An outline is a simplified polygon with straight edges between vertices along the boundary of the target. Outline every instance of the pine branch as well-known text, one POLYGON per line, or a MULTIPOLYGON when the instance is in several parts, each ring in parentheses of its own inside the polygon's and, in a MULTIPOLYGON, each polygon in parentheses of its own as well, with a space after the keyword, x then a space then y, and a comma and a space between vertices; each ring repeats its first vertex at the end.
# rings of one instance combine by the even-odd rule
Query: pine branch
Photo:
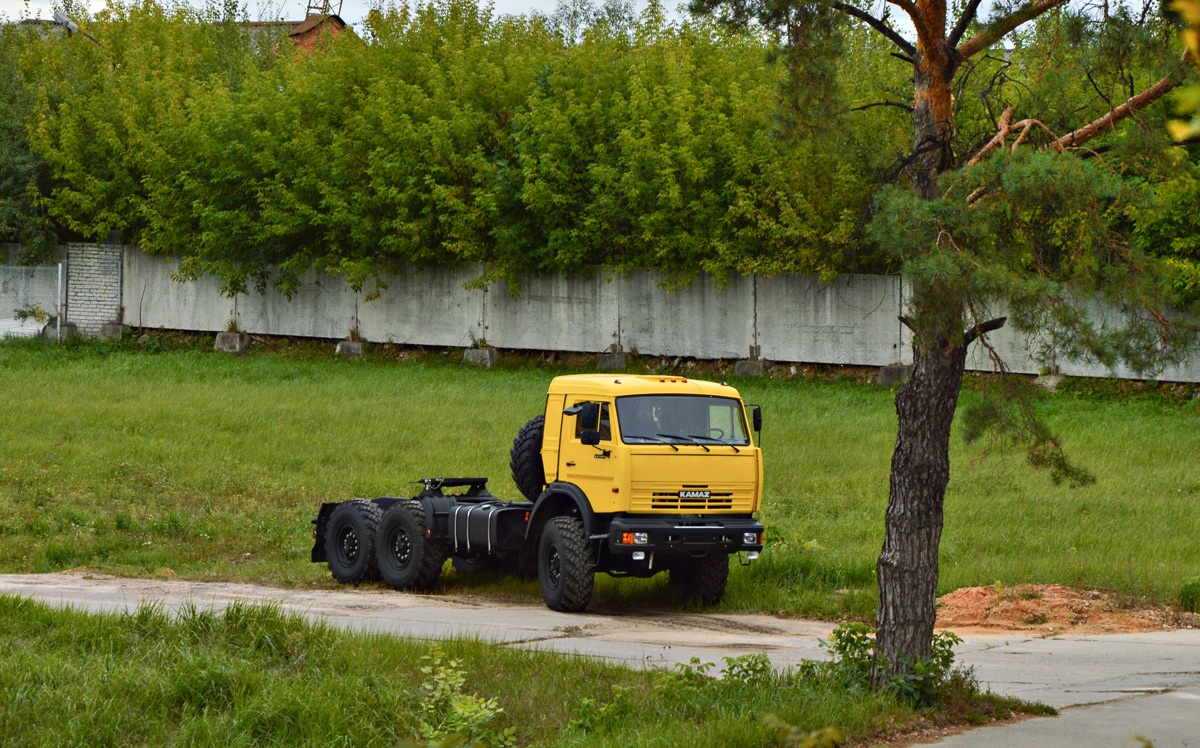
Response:
POLYGON ((1178 81, 1166 76, 1146 90, 1130 98, 1122 104, 1101 117, 1082 127, 1057 139, 1053 145, 1061 150, 1070 147, 1076 147, 1095 137, 1113 129, 1117 123, 1136 113, 1160 98, 1178 85, 1178 81))
MULTIPOLYGON (((908 14, 917 34, 919 46, 927 50, 933 47, 934 40, 926 22, 926 18, 912 0, 886 0, 903 10, 908 14)), ((911 54, 915 56, 916 50, 914 49, 911 54)))
POLYGON ((984 322, 978 324, 965 332, 963 338, 963 347, 968 346, 978 338, 987 333, 1002 328, 1005 324, 1008 317, 1001 317, 984 322))
POLYGON ((993 138, 974 156, 967 161, 966 167, 974 166, 991 153, 1003 145, 1011 128, 1011 119, 1014 112, 1014 107, 1007 107, 1001 115, 997 132, 993 138))
POLYGON ((947 43, 949 47, 956 47, 964 34, 970 23, 976 16, 981 0, 971 0, 963 11, 959 20, 948 38, 947 43))
POLYGON ((848 111, 861 111, 880 106, 890 106, 900 108, 910 113, 914 110, 912 106, 898 102, 887 101, 883 101, 857 107, 853 107, 848 111))
POLYGON ((1012 13, 990 24, 977 34, 960 45, 957 50, 964 59, 968 58, 988 47, 1019 26, 1061 5, 1065 4, 1066 0, 1033 0, 1012 13))
POLYGON ((860 9, 842 2, 834 2, 833 7, 865 23, 893 42, 904 53, 908 56, 910 61, 915 52, 914 46, 880 20, 860 9))

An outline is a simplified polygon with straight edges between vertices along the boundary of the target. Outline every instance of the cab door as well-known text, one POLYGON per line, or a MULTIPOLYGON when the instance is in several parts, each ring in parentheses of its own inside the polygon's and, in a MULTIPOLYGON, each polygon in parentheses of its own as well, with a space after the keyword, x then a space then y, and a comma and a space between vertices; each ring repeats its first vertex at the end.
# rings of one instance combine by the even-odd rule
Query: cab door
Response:
POLYGON ((607 401, 582 397, 566 396, 565 411, 573 411, 575 406, 595 405, 590 415, 586 407, 574 415, 564 414, 561 427, 558 475, 558 480, 576 485, 585 493, 593 507, 600 503, 610 499, 615 477, 614 460, 612 456, 613 438, 611 421, 612 405, 607 401), (599 431, 600 441, 598 445, 584 445, 581 438, 584 431, 599 431))

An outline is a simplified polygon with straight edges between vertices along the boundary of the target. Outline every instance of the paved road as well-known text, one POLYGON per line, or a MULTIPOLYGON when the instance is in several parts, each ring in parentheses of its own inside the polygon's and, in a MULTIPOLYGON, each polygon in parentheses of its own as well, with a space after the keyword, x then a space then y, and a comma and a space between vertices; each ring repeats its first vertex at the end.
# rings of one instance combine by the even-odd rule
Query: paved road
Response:
MULTIPOLYGON (((538 604, 499 603, 464 597, 419 596, 379 590, 297 591, 237 584, 87 577, 76 574, 0 575, 0 594, 27 595, 49 603, 96 611, 118 611, 154 600, 173 610, 187 603, 220 608, 235 601, 269 602, 342 628, 418 637, 475 636, 513 646, 524 646, 609 659, 640 667, 668 665, 698 657, 707 663, 750 652, 763 652, 780 668, 826 656, 817 641, 831 632, 831 624, 759 615, 662 612, 643 613, 592 611, 582 614, 558 614, 538 604)), ((992 690, 1064 708, 1061 716, 966 732, 937 744, 957 748, 1004 746, 1048 746, 1054 748, 1121 747, 1137 734, 1151 740, 1157 748, 1200 748, 1200 630, 1182 630, 1151 633, 1049 638, 1016 635, 968 634, 958 649, 959 661, 974 668, 981 682, 992 690)))

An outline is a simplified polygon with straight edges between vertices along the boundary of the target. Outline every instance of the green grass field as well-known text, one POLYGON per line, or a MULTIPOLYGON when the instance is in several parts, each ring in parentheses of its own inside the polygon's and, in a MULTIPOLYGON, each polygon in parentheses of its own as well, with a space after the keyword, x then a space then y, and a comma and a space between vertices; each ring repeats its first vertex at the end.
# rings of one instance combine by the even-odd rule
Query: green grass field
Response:
POLYGON ((447 732, 481 745, 598 746, 709 746, 727 748, 796 745, 795 738, 827 727, 864 742, 911 729, 918 720, 976 722, 1023 711, 1043 714, 1053 710, 972 692, 969 681, 948 690, 937 707, 920 710, 857 685, 833 668, 807 667, 794 672, 772 671, 761 654, 718 665, 710 674, 726 671, 722 679, 707 678, 702 671, 637 671, 584 658, 501 647, 471 640, 429 642, 341 632, 268 608, 236 605, 220 613, 191 609, 172 617, 153 607, 114 616, 59 610, 26 600, 0 595, 0 743, 10 748, 73 746, 305 747, 439 745, 447 732))
MULTIPOLYGON (((85 567, 122 575, 173 574, 192 579, 251 581, 284 586, 332 586, 324 566, 309 563, 312 518, 320 501, 416 493, 413 481, 426 476, 487 475, 497 496, 518 497, 508 475, 508 449, 518 428, 542 409, 549 378, 568 369, 518 357, 489 372, 460 365, 452 355, 371 348, 365 361, 334 359, 329 344, 288 343, 240 357, 212 353, 205 335, 190 345, 155 339, 143 351, 131 342, 60 347, 36 340, 0 343, 0 571, 39 572, 85 567)), ((1200 402, 1159 390, 1076 381, 1046 402, 1045 412, 1073 458, 1095 472, 1097 483, 1080 489, 1053 485, 1046 474, 1030 471, 1019 452, 987 455, 955 435, 942 545, 941 592, 977 584, 1059 583, 1114 591, 1152 603, 1173 604, 1180 584, 1200 574, 1200 402)), ((736 380, 746 400, 763 405, 767 492, 761 517, 768 530, 764 558, 749 568, 734 568, 723 608, 833 617, 867 617, 875 607, 874 563, 881 544, 895 419, 892 393, 852 379, 736 380)), ((596 604, 616 608, 673 605, 664 580, 612 580, 601 577, 597 586, 596 604)), ((489 576, 462 577, 446 572, 441 589, 539 600, 535 582, 489 576)), ((979 396, 970 383, 963 400, 979 396)))

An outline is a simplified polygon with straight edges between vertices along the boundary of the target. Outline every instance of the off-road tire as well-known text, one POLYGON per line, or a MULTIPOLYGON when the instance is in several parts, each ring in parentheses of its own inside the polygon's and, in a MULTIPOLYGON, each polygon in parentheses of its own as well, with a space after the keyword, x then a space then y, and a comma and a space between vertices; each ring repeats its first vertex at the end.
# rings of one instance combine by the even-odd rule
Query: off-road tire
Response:
POLYGON ((594 584, 594 571, 591 567, 587 536, 579 519, 571 516, 561 516, 550 519, 543 529, 538 543, 538 578, 543 598, 550 609, 565 612, 576 612, 584 610, 590 602, 594 584))
POLYGON ((705 607, 719 603, 725 592, 728 577, 729 555, 721 553, 710 553, 706 556, 698 558, 689 557, 682 560, 670 569, 670 586, 685 599, 698 599, 705 607))
POLYGON ((512 478, 519 492, 530 501, 536 500, 542 492, 545 485, 545 472, 541 456, 544 426, 544 416, 540 415, 528 421, 520 430, 514 440, 510 455, 510 465, 512 478))
POLYGON ((428 590, 436 583, 447 556, 447 550, 444 542, 428 536, 424 506, 418 501, 403 501, 395 504, 384 513, 376 537, 375 553, 382 578, 388 585, 397 590, 428 590))
POLYGON ((340 503, 331 514, 326 528, 325 545, 327 564, 336 581, 358 585, 363 581, 377 578, 379 572, 375 556, 376 537, 383 513, 380 507, 372 502, 360 498, 340 503))

